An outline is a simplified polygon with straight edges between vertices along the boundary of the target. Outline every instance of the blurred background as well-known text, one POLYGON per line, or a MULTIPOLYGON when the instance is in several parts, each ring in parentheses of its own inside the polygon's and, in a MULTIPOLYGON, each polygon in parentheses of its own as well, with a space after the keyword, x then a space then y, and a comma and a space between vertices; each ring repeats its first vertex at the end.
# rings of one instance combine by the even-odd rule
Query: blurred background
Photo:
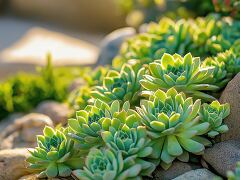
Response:
POLYGON ((197 15, 203 16, 215 9, 211 0, 203 0, 200 4, 198 0, 185 1, 177 0, 50 0, 0 0, 0 79, 20 70, 25 71, 33 71, 36 65, 42 65, 46 63, 45 58, 47 52, 51 52, 54 65, 95 65, 99 58, 99 48, 104 45, 103 38, 110 32, 119 28, 129 26, 134 28, 126 29, 122 32, 128 35, 134 34, 134 29, 138 30, 141 24, 153 21, 158 21, 163 14, 174 19, 193 17, 197 15))

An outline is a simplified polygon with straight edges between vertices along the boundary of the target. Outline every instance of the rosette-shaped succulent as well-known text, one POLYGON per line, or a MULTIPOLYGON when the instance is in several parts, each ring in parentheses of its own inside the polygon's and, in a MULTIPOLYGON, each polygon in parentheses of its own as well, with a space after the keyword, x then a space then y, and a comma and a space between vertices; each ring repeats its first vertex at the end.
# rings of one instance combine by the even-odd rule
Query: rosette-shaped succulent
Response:
MULTIPOLYGON (((110 104, 115 100, 119 100, 122 104, 127 101, 131 101, 131 105, 135 103, 139 100, 139 94, 140 88, 141 86, 139 82, 142 77, 144 73, 144 68, 139 69, 127 64, 126 65, 125 63, 120 72, 113 70, 109 71, 107 75, 104 79, 103 82, 103 86, 96 86, 94 91, 91 92, 91 94, 95 99, 99 99, 109 104, 110 104)), ((138 66, 137 63, 136 66, 138 66)))
POLYGON ((225 87, 226 85, 233 77, 235 75, 239 72, 240 72, 240 57, 237 56, 233 51, 234 50, 228 50, 222 53, 218 53, 216 57, 213 57, 207 58, 203 61, 202 66, 203 67, 214 67, 213 78, 212 83, 220 87, 221 88, 225 87))
POLYGON ((140 177, 141 165, 135 162, 133 157, 131 157, 124 159, 121 152, 114 153, 110 150, 106 149, 91 149, 85 161, 85 165, 83 169, 81 169, 73 171, 73 175, 79 179, 84 180, 116 180, 137 179, 135 180, 141 179, 140 177))
POLYGON ((183 93, 178 93, 174 88, 170 88, 166 93, 162 90, 158 90, 153 94, 149 98, 149 100, 141 100, 141 108, 137 108, 138 113, 142 117, 141 122, 146 126, 148 135, 152 138, 153 148, 152 158, 160 158, 162 167, 166 169, 169 167, 174 159, 177 158, 182 161, 188 161, 189 157, 189 153, 200 154, 206 148, 203 146, 211 144, 208 140, 200 136, 204 134, 208 131, 209 126, 209 122, 200 122, 198 114, 201 104, 200 100, 193 102, 192 97, 186 98, 183 93))
POLYGON ((148 91, 143 91, 142 95, 148 95, 152 93, 150 91, 155 91, 161 89, 165 91, 173 86, 178 92, 184 92, 188 96, 196 98, 194 99, 200 98, 209 101, 215 100, 216 99, 212 96, 203 91, 215 91, 219 89, 219 87, 215 85, 208 83, 211 82, 213 77, 212 76, 215 67, 210 67, 202 68, 200 65, 201 63, 199 58, 193 58, 191 54, 189 53, 183 57, 175 53, 172 57, 170 54, 164 54, 161 60, 157 60, 149 64, 150 75, 144 75, 144 79, 140 80, 141 85, 148 91))
POLYGON ((235 167, 235 172, 231 171, 227 171, 227 176, 228 180, 239 180, 240 178, 240 162, 237 162, 236 169, 235 167))
POLYGON ((130 122, 134 124, 139 120, 135 117, 137 113, 129 109, 129 103, 127 102, 124 103, 121 110, 119 101, 114 101, 110 106, 104 102, 100 100, 96 100, 93 105, 89 105, 83 110, 77 111, 76 115, 76 119, 68 119, 68 123, 72 132, 69 133, 69 136, 78 142, 80 149, 89 151, 88 150, 93 147, 100 147, 104 145, 101 135, 101 131, 107 130, 117 122, 119 126, 126 123, 130 122), (117 119, 114 122, 113 119, 117 119))
MULTIPOLYGON (((152 163, 145 160, 143 159, 151 155, 153 151, 153 149, 150 145, 150 140, 147 136, 147 132, 145 127, 141 126, 135 127, 136 125, 136 120, 133 119, 126 124, 122 125, 118 122, 113 122, 111 128, 107 131, 102 132, 102 137, 108 148, 112 150, 113 152, 118 153, 116 152, 121 152, 124 158, 130 157, 132 156, 136 157, 136 162, 142 165, 143 169, 142 167, 141 175, 146 176, 150 176, 151 174, 155 169, 155 165, 152 163)), ((118 121, 117 119, 113 119, 112 121, 118 121)))
POLYGON ((201 122, 208 122, 210 125, 208 135, 209 137, 213 138, 221 133, 224 133, 228 131, 228 129, 227 125, 223 124, 223 119, 227 117, 230 113, 230 108, 229 104, 225 104, 221 105, 218 101, 214 101, 210 104, 203 104, 200 110, 199 116, 200 115, 201 122))
POLYGON ((78 152, 74 151, 74 142, 66 137, 64 132, 62 130, 58 130, 54 131, 52 128, 47 126, 43 131, 44 135, 37 136, 37 140, 38 146, 33 150, 29 150, 31 156, 27 160, 30 164, 29 168, 30 168, 41 173, 37 176, 40 178, 44 178, 46 177, 50 178, 59 176, 62 177, 66 177, 70 175, 73 169, 82 168, 82 159, 78 152))

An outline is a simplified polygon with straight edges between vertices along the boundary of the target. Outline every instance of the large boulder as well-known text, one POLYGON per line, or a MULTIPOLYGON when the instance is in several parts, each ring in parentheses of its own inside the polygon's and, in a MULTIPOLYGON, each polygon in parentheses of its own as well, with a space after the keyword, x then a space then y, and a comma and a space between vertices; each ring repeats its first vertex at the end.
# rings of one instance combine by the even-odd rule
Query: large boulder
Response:
POLYGON ((136 34, 136 30, 135 29, 130 27, 125 27, 127 28, 122 28, 114 31, 108 35, 104 38, 101 44, 101 48, 98 59, 97 63, 100 65, 111 64, 112 60, 118 53, 121 45, 126 39, 135 35, 136 34))
POLYGON ((31 173, 30 170, 26 169, 27 165, 26 159, 29 155, 27 149, 13 149, 9 150, 4 150, 0 151, 0 179, 3 180, 15 180, 23 176, 31 173))
POLYGON ((174 180, 208 180, 206 179, 210 180, 215 178, 217 176, 208 170, 203 168, 203 169, 192 170, 181 175, 173 179, 174 180))
POLYGON ((175 161, 171 167, 167 170, 165 170, 160 167, 159 167, 154 171, 152 175, 154 177, 150 179, 159 180, 157 179, 166 180, 170 180, 189 171, 201 168, 201 166, 196 164, 180 162, 181 161, 175 161))
POLYGON ((215 144, 213 147, 209 148, 206 149, 204 155, 203 154, 203 159, 214 169, 221 175, 226 177, 226 172, 229 170, 234 170, 237 162, 240 161, 240 141, 238 140, 228 140, 230 141, 226 141, 215 144))
POLYGON ((220 141, 223 141, 233 139, 240 139, 240 73, 238 73, 228 84, 224 90, 220 98, 220 102, 223 103, 229 103, 231 112, 229 116, 224 120, 225 124, 229 127, 229 131, 226 133, 222 134, 219 138, 220 141))
POLYGON ((54 101, 46 100, 48 101, 44 101, 39 104, 36 109, 36 112, 47 115, 48 116, 51 118, 55 125, 60 124, 65 125, 69 116, 72 112, 66 104, 61 103, 54 101))
POLYGON ((52 126, 53 128, 53 123, 51 119, 47 116, 42 114, 32 113, 17 119, 11 124, 5 128, 1 133, 0 131, 0 149, 9 149, 23 147, 32 147, 36 146, 36 135, 42 134, 42 132, 45 126, 52 126))

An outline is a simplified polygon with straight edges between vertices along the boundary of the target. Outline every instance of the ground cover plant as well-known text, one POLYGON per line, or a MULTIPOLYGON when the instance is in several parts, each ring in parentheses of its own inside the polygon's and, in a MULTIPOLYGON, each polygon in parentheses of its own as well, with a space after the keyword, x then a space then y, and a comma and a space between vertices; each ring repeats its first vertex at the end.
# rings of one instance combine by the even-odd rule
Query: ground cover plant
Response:
POLYGON ((64 102, 68 96, 68 88, 71 82, 77 77, 81 76, 89 69, 85 69, 77 67, 61 68, 52 67, 51 58, 49 54, 46 66, 37 68, 36 73, 20 73, 17 75, 9 77, 7 80, 0 82, 0 120, 13 112, 29 112, 43 100, 55 100, 60 102, 64 102))
MULTIPOLYGON (((221 91, 226 85, 240 71, 239 36, 238 32, 239 22, 210 16, 205 18, 198 18, 194 20, 182 20, 175 22, 169 19, 164 18, 158 23, 150 24, 147 32, 138 35, 128 40, 123 44, 119 54, 114 60, 111 67, 96 69, 89 78, 84 79, 89 83, 83 87, 71 94, 70 102, 77 108, 76 117, 69 119, 67 127, 54 130, 46 126, 43 135, 38 137, 38 147, 31 151, 31 155, 27 160, 31 169, 38 172, 40 177, 62 177, 71 175, 78 179, 89 180, 98 179, 102 180, 113 179, 121 180, 130 179, 140 179, 146 176, 151 177, 152 172, 159 166, 166 170, 171 167, 173 162, 177 159, 182 162, 197 161, 207 148, 215 143, 214 137, 230 130, 223 120, 231 113, 229 103, 221 104, 217 100, 221 91)), ((235 176, 233 172, 228 173, 230 180, 238 176, 238 168, 235 176)))

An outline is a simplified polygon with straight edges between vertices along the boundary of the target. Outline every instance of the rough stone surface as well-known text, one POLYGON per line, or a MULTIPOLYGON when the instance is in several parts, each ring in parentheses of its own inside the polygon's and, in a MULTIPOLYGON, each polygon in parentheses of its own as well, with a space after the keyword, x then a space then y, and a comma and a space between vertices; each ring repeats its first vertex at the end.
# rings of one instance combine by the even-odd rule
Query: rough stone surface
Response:
POLYGON ((226 141, 215 144, 213 147, 206 149, 204 155, 203 154, 203 159, 214 169, 220 174, 223 176, 227 176, 226 175, 227 170, 234 170, 236 165, 237 161, 240 161, 240 140, 228 140, 230 141, 226 141))
POLYGON ((229 116, 224 120, 225 124, 229 127, 229 131, 228 132, 223 134, 219 137, 220 141, 224 141, 232 139, 236 139, 240 138, 240 73, 238 73, 228 84, 222 94, 220 98, 220 102, 223 103, 228 103, 230 104, 231 112, 229 116))
POLYGON ((19 178, 25 175, 30 174, 30 171, 26 168, 27 166, 26 158, 29 156, 27 149, 12 149, 10 150, 4 150, 0 151, 0 179, 3 180, 14 180, 19 178))
POLYGON ((196 164, 180 162, 181 161, 175 161, 171 167, 167 170, 164 170, 160 167, 157 168, 153 173, 153 178, 150 179, 157 180, 159 179, 164 180, 170 180, 180 175, 184 174, 184 173, 192 170, 201 168, 201 166, 196 164))
POLYGON ((34 147, 36 144, 36 135, 41 134, 43 129, 46 125, 49 126, 53 126, 53 123, 51 119, 47 116, 42 114, 32 113, 17 119, 11 124, 4 129, 0 134, 0 141, 1 141, 0 145, 0 149, 10 149, 20 147, 34 147))
POLYGON ((101 50, 98 59, 97 63, 100 65, 111 64, 112 60, 117 54, 119 51, 120 47, 123 42, 127 38, 134 36, 136 34, 136 30, 135 29, 130 27, 125 27, 127 28, 122 28, 114 31, 108 35, 104 38, 101 45, 101 50))
POLYGON ((174 180, 205 180, 209 179, 210 180, 214 178, 215 177, 217 176, 208 170, 203 168, 203 169, 192 170, 181 175, 173 179, 174 180))
POLYGON ((36 109, 36 112, 47 115, 48 116, 51 118, 55 125, 60 124, 65 125, 69 116, 71 113, 71 111, 66 104, 60 103, 53 101, 44 101, 38 105, 36 109))

